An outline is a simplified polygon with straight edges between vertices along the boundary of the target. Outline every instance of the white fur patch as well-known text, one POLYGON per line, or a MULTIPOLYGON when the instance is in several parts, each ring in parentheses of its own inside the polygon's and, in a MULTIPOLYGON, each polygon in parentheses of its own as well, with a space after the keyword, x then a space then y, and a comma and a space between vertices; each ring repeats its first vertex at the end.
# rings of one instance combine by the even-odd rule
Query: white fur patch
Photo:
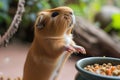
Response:
POLYGON ((75 15, 72 15, 73 23, 74 25, 76 21, 75 19, 75 15))
POLYGON ((64 36, 66 45, 69 46, 71 43, 73 36, 72 38, 72 34, 67 35, 65 34, 64 36))

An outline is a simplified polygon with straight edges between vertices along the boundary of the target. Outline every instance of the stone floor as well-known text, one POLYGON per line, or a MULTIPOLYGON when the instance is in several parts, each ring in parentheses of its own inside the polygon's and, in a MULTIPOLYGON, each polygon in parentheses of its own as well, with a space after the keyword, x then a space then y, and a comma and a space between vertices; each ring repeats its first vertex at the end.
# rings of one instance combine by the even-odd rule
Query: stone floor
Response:
MULTIPOLYGON (((6 47, 1 47, 0 50, 0 76, 3 75, 6 77, 15 78, 19 76, 22 76, 24 62, 26 57, 26 55, 30 46, 30 44, 25 44, 18 42, 20 43, 16 42, 18 43, 13 43, 8 45, 8 47, 4 48, 6 47)), ((67 61, 62 70, 58 78, 58 80, 74 80, 74 78, 77 72, 75 68, 75 62, 79 59, 81 58, 77 57, 77 59, 75 56, 71 56, 67 61)))

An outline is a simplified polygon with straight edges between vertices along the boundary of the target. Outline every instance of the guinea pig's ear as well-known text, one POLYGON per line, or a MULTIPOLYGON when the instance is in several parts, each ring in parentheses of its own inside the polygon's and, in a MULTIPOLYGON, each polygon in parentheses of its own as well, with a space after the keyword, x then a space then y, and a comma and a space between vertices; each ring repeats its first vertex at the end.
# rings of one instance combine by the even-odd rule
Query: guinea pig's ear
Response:
POLYGON ((39 15, 37 19, 36 26, 37 28, 41 29, 45 26, 44 19, 44 15, 39 15))

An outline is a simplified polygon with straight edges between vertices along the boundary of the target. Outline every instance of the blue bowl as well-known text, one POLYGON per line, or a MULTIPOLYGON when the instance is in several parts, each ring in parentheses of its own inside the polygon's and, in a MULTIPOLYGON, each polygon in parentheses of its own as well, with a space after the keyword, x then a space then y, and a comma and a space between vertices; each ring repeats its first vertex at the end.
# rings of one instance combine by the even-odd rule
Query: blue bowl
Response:
POLYGON ((89 57, 87 58, 82 59, 78 61, 77 60, 76 66, 76 70, 77 68, 78 72, 76 76, 75 80, 120 80, 120 77, 112 76, 106 76, 98 74, 97 74, 84 70, 84 67, 88 66, 86 65, 91 65, 97 63, 98 64, 109 63, 113 63, 111 64, 116 65, 120 64, 120 59, 116 58, 106 57, 89 57))

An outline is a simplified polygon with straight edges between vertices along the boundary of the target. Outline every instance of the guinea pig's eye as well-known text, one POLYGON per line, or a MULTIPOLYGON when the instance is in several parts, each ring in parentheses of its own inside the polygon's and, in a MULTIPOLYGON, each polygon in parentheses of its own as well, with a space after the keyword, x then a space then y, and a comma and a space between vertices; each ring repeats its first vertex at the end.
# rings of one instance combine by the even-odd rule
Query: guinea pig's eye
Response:
POLYGON ((57 12, 53 12, 51 16, 54 17, 55 17, 60 14, 57 12))

